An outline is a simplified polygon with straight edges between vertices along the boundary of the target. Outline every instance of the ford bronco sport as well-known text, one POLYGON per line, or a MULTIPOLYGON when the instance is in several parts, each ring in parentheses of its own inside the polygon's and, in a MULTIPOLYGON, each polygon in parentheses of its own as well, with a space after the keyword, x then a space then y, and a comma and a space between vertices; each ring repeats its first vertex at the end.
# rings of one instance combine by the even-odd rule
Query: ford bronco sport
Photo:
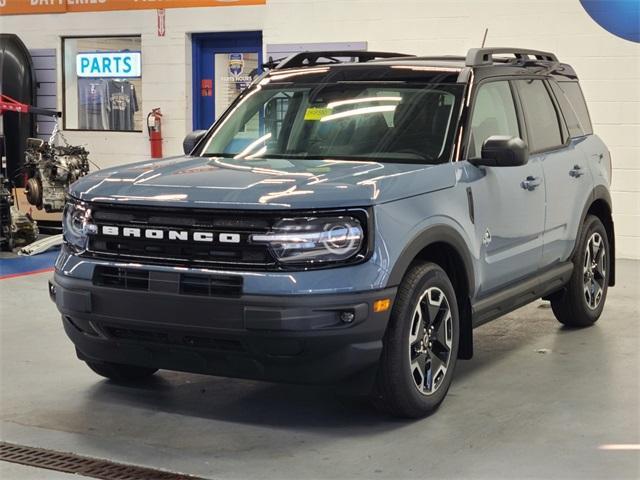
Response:
POLYGON ((614 231, 610 193, 611 165, 609 151, 593 130, 575 71, 551 53, 513 48, 470 49, 466 57, 423 57, 371 52, 304 52, 288 58, 259 76, 208 131, 191 133, 184 141, 186 156, 104 169, 72 184, 64 214, 64 244, 49 288, 79 358, 98 374, 117 381, 136 381, 164 369, 282 382, 348 384, 367 388, 376 404, 396 415, 416 418, 436 410, 448 391, 458 358, 471 358, 473 328, 542 297, 549 300, 557 320, 570 327, 591 326, 602 314, 608 287, 614 285, 614 231))

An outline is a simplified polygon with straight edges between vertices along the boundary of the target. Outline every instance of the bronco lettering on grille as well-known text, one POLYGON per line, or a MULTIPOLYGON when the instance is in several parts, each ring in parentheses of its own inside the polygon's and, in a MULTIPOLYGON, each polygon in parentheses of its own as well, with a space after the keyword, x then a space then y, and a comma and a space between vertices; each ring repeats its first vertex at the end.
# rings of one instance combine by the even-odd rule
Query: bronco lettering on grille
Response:
POLYGON ((240 243, 240 235, 233 233, 223 233, 215 234, 212 232, 206 232, 196 231, 190 232, 186 230, 174 230, 152 229, 126 227, 122 228, 115 226, 101 226, 101 233, 106 236, 137 238, 142 238, 158 240, 168 239, 174 241, 187 241, 191 240, 197 242, 212 242, 217 241, 221 243, 236 244, 240 243))

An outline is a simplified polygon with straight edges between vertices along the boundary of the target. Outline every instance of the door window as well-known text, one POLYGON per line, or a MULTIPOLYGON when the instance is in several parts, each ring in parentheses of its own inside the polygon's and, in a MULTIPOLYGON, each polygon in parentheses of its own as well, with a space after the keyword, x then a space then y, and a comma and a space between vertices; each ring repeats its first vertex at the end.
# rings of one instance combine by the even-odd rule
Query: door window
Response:
POLYGON ((529 136, 529 147, 531 152, 547 150, 563 145, 563 141, 558 114, 547 89, 542 80, 517 80, 518 88, 520 95, 526 120, 529 136))
POLYGON ((510 86, 505 80, 482 85, 477 92, 471 124, 471 130, 469 144, 468 158, 476 158, 480 156, 483 143, 492 135, 520 136, 516 111, 510 86))

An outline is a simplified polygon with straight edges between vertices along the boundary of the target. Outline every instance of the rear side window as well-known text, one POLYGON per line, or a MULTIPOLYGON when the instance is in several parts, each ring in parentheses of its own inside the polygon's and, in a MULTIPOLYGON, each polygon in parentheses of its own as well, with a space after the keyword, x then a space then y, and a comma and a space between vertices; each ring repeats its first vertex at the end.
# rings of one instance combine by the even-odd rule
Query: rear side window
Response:
POLYGON ((563 90, 558 85, 555 81, 551 81, 550 84, 552 90, 560 106, 570 137, 579 137, 585 135, 584 130, 571 103, 568 100, 563 90))
POLYGON ((586 103, 582 91, 578 82, 559 82, 559 86, 563 90, 575 113, 585 135, 593 134, 593 130, 586 103))
POLYGON ((542 80, 517 80, 518 88, 520 95, 526 120, 527 128, 529 135, 529 147, 532 152, 540 151, 554 148, 563 145, 563 142, 558 114, 547 89, 542 80))
POLYGON ((468 158, 476 158, 480 156, 482 146, 485 140, 493 135, 504 135, 514 137, 520 136, 516 112, 510 85, 505 81, 497 81, 480 86, 476 96, 471 123, 471 130, 469 142, 468 158))

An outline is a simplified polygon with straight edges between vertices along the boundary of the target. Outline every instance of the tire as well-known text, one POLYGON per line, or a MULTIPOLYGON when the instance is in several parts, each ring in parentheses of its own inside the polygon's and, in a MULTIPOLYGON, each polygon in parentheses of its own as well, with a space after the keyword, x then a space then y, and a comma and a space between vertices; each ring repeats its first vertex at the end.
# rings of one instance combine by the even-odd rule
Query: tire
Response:
POLYGON ((580 328, 593 325, 599 319, 604 307, 608 288, 610 269, 610 249, 606 230, 600 219, 592 215, 588 215, 584 222, 573 259, 574 269, 571 277, 564 290, 551 297, 551 306, 554 314, 558 321, 567 326, 580 328))
POLYGON ((90 369, 99 375, 114 381, 124 383, 147 378, 153 375, 158 369, 106 362, 85 361, 90 369))
POLYGON ((411 268, 404 278, 398 290, 387 331, 383 340, 383 348, 373 398, 375 406, 398 417, 419 418, 433 413, 443 401, 450 386, 456 365, 459 342, 459 316, 455 292, 447 275, 440 267, 432 263, 422 263, 411 268))

